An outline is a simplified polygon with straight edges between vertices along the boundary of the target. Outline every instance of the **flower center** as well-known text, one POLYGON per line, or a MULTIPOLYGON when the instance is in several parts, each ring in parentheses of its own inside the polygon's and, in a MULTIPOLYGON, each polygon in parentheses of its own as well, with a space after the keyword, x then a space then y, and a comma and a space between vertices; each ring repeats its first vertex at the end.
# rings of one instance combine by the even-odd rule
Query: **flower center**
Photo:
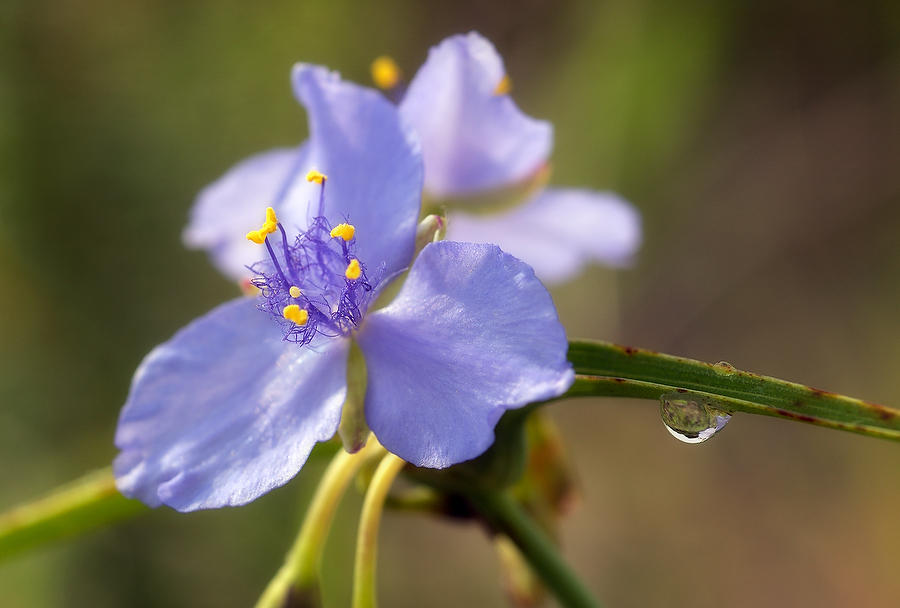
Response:
POLYGON ((332 226, 322 214, 326 176, 311 170, 306 179, 321 185, 319 215, 311 221, 308 229, 299 233, 292 241, 271 207, 266 209, 266 218, 261 228, 248 232, 247 239, 266 247, 268 258, 252 265, 250 269, 256 276, 249 282, 260 290, 259 309, 273 317, 282 328, 285 340, 307 345, 318 334, 334 337, 348 334, 358 327, 368 306, 375 297, 375 291, 366 274, 366 267, 355 254, 356 228, 348 221, 332 226), (268 238, 278 230, 280 237, 268 238))

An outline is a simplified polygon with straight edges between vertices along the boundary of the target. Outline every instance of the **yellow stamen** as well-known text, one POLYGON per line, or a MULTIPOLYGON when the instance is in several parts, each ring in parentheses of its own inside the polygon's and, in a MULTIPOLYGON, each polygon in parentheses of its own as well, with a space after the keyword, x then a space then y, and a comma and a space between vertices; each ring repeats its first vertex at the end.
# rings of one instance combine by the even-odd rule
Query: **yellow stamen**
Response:
POLYGON ((388 56, 380 56, 373 61, 371 65, 371 77, 376 86, 384 90, 388 90, 393 88, 399 83, 401 76, 401 70, 393 59, 388 56))
POLYGON ((322 185, 327 179, 326 175, 314 169, 308 172, 306 178, 307 182, 314 182, 322 185))
POLYGON ((260 229, 248 232, 246 238, 257 244, 264 244, 267 234, 274 232, 277 228, 278 220, 275 212, 272 207, 266 207, 266 218, 264 224, 260 229))
POLYGON ((291 286, 289 290, 289 293, 292 298, 299 298, 302 294, 300 289, 296 286, 291 286))
POLYGON ((300 326, 306 325, 309 315, 307 310, 301 308, 295 304, 284 306, 283 311, 283 317, 288 320, 300 326))
POLYGON ((509 94, 512 88, 512 83, 510 78, 508 75, 504 75, 503 77, 497 85, 494 91, 494 95, 499 96, 505 95, 509 94))
POLYGON ((341 237, 344 241, 349 241, 353 239, 355 234, 355 225, 345 223, 341 223, 333 228, 330 233, 331 238, 341 237))
POLYGON ((345 277, 350 280, 354 280, 358 279, 361 275, 362 271, 360 264, 357 259, 352 259, 348 265, 345 271, 345 277))
POLYGON ((265 234, 260 231, 251 231, 246 234, 246 238, 251 241, 257 244, 263 244, 266 238, 265 234))

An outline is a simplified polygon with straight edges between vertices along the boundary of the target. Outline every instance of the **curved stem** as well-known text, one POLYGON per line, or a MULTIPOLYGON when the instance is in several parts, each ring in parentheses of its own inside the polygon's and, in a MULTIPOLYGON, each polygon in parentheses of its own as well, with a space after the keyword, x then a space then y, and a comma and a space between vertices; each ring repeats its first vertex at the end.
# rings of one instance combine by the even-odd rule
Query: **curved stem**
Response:
POLYGON ((568 608, 597 608, 601 606, 560 556, 555 546, 529 515, 506 493, 493 491, 474 491, 467 495, 473 505, 495 530, 504 534, 510 538, 550 591, 555 595, 562 605, 568 608))
POLYGON ((111 468, 107 468, 90 473, 80 479, 60 487, 44 497, 16 507, 0 515, 0 561, 20 552, 63 538, 73 536, 99 526, 128 518, 150 510, 138 501, 126 498, 117 491, 111 468))
POLYGON ((389 453, 380 462, 365 497, 359 524, 354 573, 352 607, 357 608, 376 608, 376 581, 375 576, 377 552, 378 529, 385 501, 390 488, 394 480, 406 464, 401 458, 389 453))
POLYGON ((386 451, 373 436, 359 452, 349 454, 343 450, 337 453, 326 470, 317 488, 306 514, 298 536, 287 556, 285 562, 267 586, 257 603, 255 608, 271 608, 284 606, 289 597, 302 605, 301 598, 308 599, 308 603, 318 601, 318 576, 321 557, 336 509, 350 482, 363 464, 386 451))

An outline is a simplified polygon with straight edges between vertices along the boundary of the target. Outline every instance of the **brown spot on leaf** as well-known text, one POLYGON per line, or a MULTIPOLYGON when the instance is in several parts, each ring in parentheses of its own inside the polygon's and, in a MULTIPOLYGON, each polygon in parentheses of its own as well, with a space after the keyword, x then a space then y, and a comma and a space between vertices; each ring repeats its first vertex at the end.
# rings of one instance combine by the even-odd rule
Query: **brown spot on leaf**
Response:
POLYGON ((827 391, 812 387, 807 388, 817 397, 822 398, 835 397, 836 395, 835 393, 827 391))
POLYGON ((891 420, 897 417, 897 412, 892 409, 879 404, 868 402, 864 402, 867 406, 873 409, 877 414, 879 418, 885 421, 891 420))
POLYGON ((796 413, 781 409, 777 409, 776 411, 778 415, 787 418, 804 422, 816 422, 818 419, 812 416, 805 415, 796 413))

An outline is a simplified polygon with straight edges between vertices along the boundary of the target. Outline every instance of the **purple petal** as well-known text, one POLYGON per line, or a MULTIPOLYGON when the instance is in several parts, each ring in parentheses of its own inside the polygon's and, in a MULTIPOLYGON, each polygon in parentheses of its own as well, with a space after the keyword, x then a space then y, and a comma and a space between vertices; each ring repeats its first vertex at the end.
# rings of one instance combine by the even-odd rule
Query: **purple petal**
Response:
MULTIPOLYGON (((348 219, 356 226, 357 251, 361 260, 373 270, 384 266, 386 274, 405 268, 413 255, 416 225, 420 209, 423 171, 419 146, 410 130, 402 126, 397 108, 376 91, 341 80, 338 74, 319 67, 299 63, 293 69, 293 83, 296 96, 306 106, 310 124, 310 154, 304 171, 315 168, 328 176, 325 188, 325 214, 333 224, 348 219)), ((321 187, 299 178, 289 196, 291 217, 315 215, 321 187)))
POLYGON ((272 206, 279 210, 279 202, 298 168, 305 164, 306 146, 271 150, 248 158, 233 167, 220 178, 205 188, 198 196, 192 209, 189 223, 183 234, 184 243, 189 247, 208 250, 215 265, 226 275, 237 280, 252 276, 246 267, 260 259, 260 248, 245 238, 246 233, 260 224, 266 206, 272 206))
POLYGON ((622 267, 630 262, 641 243, 641 218, 635 208, 615 194, 576 189, 547 189, 526 204, 506 214, 489 216, 479 216, 455 212, 449 215, 447 238, 453 240, 496 243, 504 250, 532 265, 540 279, 549 283, 559 283, 575 276, 585 264, 596 262, 622 267))
POLYGON ((257 310, 254 299, 241 299, 225 303, 179 331, 171 340, 155 348, 139 366, 117 428, 116 445, 122 450, 113 465, 119 490, 154 507, 162 503, 183 511, 244 504, 289 481, 302 467, 315 443, 332 437, 336 432, 346 391, 346 361, 349 342, 338 338, 304 348, 282 340, 281 332, 266 314, 257 310))
POLYGON ((493 443, 493 428, 505 410, 560 395, 571 385, 574 375, 566 356, 568 343, 551 298, 530 267, 493 245, 447 242, 429 244, 416 260, 400 293, 391 305, 369 315, 357 338, 367 362, 366 418, 369 425, 385 448, 417 466, 441 468, 478 456, 493 443))
POLYGON ((498 95, 494 92, 505 74, 502 60, 490 42, 475 32, 449 38, 432 48, 426 61, 414 77, 400 106, 401 114, 415 129, 422 143, 426 175, 425 187, 432 194, 439 197, 468 194, 479 190, 507 185, 525 178, 545 162, 552 147, 552 128, 549 123, 532 119, 519 110, 509 95, 498 95))

